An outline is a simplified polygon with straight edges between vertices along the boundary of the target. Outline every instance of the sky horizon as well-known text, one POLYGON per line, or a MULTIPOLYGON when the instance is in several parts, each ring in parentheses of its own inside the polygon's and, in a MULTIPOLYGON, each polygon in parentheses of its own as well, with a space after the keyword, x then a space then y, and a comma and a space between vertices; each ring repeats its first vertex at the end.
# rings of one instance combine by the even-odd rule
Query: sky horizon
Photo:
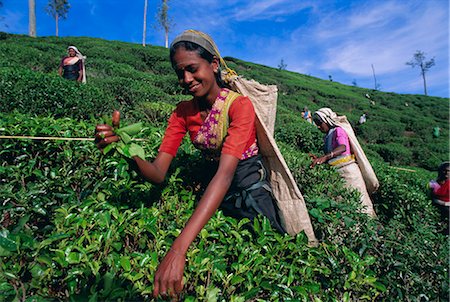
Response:
MULTIPOLYGON (((380 91, 407 94, 424 94, 423 80, 418 67, 413 68, 405 63, 412 60, 415 52, 419 50, 425 53, 427 61, 434 57, 435 64, 426 74, 428 95, 449 98, 449 0, 382 0, 378 1, 364 0, 250 0, 246 1, 236 0, 223 1, 219 0, 169 0, 169 17, 172 21, 172 28, 169 34, 169 42, 185 29, 197 29, 212 35, 222 55, 276 68, 283 62, 287 70, 327 80, 331 76, 334 82, 371 89, 375 88, 374 73, 380 91)), ((66 20, 59 20, 59 36, 83 36, 141 44, 143 32, 143 18, 144 0, 121 1, 117 0, 68 0, 71 5, 66 20)), ((28 0, 3 0, 3 5, 0 9, 0 31, 16 34, 28 34, 28 0)), ((161 1, 148 1, 146 45, 164 46, 164 32, 156 26, 156 15, 161 1)), ((49 0, 36 0, 37 36, 55 36, 55 21, 44 11, 49 0)))

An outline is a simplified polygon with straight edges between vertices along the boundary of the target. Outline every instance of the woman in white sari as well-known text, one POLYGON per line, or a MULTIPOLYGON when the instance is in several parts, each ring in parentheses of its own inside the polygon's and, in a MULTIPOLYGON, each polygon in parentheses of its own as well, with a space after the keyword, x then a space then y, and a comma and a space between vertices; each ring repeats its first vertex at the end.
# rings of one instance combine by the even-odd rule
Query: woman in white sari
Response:
POLYGON ((345 181, 347 187, 355 189, 359 191, 361 195, 360 199, 363 207, 362 211, 373 217, 376 216, 366 183, 370 185, 370 191, 373 192, 378 188, 378 182, 370 164, 367 159, 358 142, 350 125, 344 116, 339 116, 329 108, 322 108, 314 113, 313 120, 321 132, 326 133, 324 140, 325 145, 324 147, 325 155, 318 157, 313 155, 313 161, 311 167, 325 163, 335 167, 345 181))
POLYGON ((86 57, 81 54, 78 49, 74 46, 69 46, 67 50, 68 52, 68 56, 63 57, 59 66, 58 73, 61 76, 66 79, 86 83, 86 79, 85 66, 84 61, 86 57))

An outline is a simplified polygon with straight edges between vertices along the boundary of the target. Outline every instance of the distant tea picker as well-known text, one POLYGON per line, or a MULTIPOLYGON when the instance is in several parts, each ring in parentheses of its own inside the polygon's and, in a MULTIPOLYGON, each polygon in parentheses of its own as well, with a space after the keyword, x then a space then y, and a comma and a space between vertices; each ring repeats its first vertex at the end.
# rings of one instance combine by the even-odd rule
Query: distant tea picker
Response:
POLYGON ((86 83, 86 77, 85 66, 84 62, 86 57, 82 55, 78 49, 74 46, 67 47, 68 55, 63 57, 60 63, 58 71, 59 75, 66 79, 84 83, 86 83))
POLYGON ((313 160, 311 167, 325 163, 335 167, 345 181, 347 186, 356 189, 360 192, 363 211, 372 217, 376 216, 369 193, 372 193, 377 190, 379 185, 378 180, 367 158, 358 141, 350 124, 347 120, 345 116, 339 116, 329 108, 321 108, 313 114, 313 121, 318 127, 320 131, 326 134, 324 141, 325 145, 324 147, 325 155, 319 157, 312 155, 313 160))

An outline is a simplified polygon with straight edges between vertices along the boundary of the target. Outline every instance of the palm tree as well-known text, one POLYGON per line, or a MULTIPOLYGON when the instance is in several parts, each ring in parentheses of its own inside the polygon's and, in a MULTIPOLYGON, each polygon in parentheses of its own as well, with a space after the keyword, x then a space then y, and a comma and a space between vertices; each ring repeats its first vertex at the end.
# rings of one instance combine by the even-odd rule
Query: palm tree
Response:
POLYGON ((142 44, 145 48, 146 42, 146 26, 147 12, 148 0, 144 0, 144 11, 143 28, 143 42, 142 44))
POLYGON ((168 48, 168 37, 169 31, 172 26, 172 22, 168 16, 168 0, 162 0, 162 4, 158 13, 158 19, 160 26, 164 29, 165 35, 165 47, 168 48))
POLYGON ((65 19, 67 18, 67 14, 70 7, 70 5, 67 0, 49 0, 48 5, 46 9, 47 13, 52 16, 55 20, 56 29, 56 33, 55 35, 57 38, 59 33, 58 24, 59 18, 65 19))
MULTIPOLYGON (((36 19, 35 4, 35 0, 30 0, 28 1, 29 7, 29 36, 32 37, 36 37, 36 19)), ((2 4, 0 1, 0 5, 2 4)))

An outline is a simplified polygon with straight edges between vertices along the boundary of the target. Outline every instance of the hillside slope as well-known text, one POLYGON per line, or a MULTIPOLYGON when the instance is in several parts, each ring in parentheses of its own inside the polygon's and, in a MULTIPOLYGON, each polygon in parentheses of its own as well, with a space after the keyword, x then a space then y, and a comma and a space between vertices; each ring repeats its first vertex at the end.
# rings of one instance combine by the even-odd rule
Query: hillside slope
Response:
MULTIPOLYGON (((66 38, 51 37, 34 39, 29 37, 2 33, 0 37, 0 63, 2 84, 0 88, 0 98, 3 111, 17 109, 23 112, 42 114, 50 113, 60 115, 61 108, 47 105, 57 102, 63 95, 74 107, 72 115, 78 117, 109 112, 114 108, 122 109, 130 118, 139 118, 143 116, 136 109, 148 102, 162 104, 175 104, 186 97, 182 95, 168 58, 168 49, 151 46, 145 47, 135 44, 80 37, 66 38), (56 72, 61 58, 66 53, 66 46, 75 44, 87 58, 87 66, 88 86, 80 88, 59 79, 56 72)), ((267 67, 231 58, 226 58, 230 67, 246 78, 251 78, 266 84, 276 84, 279 90, 278 117, 277 129, 296 120, 301 110, 306 105, 313 111, 323 107, 329 107, 338 113, 346 116, 353 124, 359 139, 364 143, 364 147, 393 165, 417 166, 432 170, 441 162, 448 159, 449 151, 448 139, 449 135, 449 100, 436 97, 428 97, 421 95, 405 95, 371 90, 323 80, 296 73, 267 67), (368 122, 360 126, 355 123, 363 112, 367 112, 368 122), (441 127, 441 136, 435 139, 432 134, 433 127, 441 127)))
MULTIPOLYGON (((186 223, 202 193, 203 159, 187 140, 182 145, 164 183, 158 186, 144 181, 133 168, 133 164, 118 153, 102 154, 90 140, 96 123, 107 122, 114 107, 123 113, 122 126, 137 120, 144 122, 144 129, 136 135, 148 158, 156 156, 170 112, 176 103, 189 97, 182 94, 168 60, 167 49, 89 38, 34 38, 0 33, 0 135, 10 137, 0 139, 0 301, 150 301, 156 267, 186 223), (61 79, 56 72, 60 59, 70 44, 76 45, 87 57, 88 83, 84 85, 61 79), (48 138, 44 140, 21 139, 23 135, 48 138), (47 137, 63 137, 69 140, 53 140, 47 137)), ((448 236, 443 234, 445 226, 429 198, 427 184, 437 173, 416 166, 434 168, 436 164, 448 157, 448 100, 418 96, 397 95, 342 85, 302 75, 228 58, 229 65, 241 74, 264 83, 277 84, 280 92, 276 130, 277 143, 304 197, 315 233, 321 244, 310 248, 303 232, 294 237, 274 232, 266 219, 256 219, 250 226, 246 220, 237 221, 217 211, 202 230, 188 250, 184 276, 186 285, 179 301, 449 301, 448 270, 448 236), (380 182, 380 189, 372 196, 377 217, 373 219, 360 212, 359 194, 346 188, 338 172, 324 164, 310 169, 311 160, 308 153, 322 153, 322 133, 299 117, 299 111, 306 104, 313 110, 323 106, 330 106, 354 122, 363 110, 369 110, 369 121, 361 127, 355 127, 380 182), (436 124, 442 127, 442 135, 437 139, 430 138, 429 128, 436 124), (373 104, 363 96, 370 93, 373 104)))

